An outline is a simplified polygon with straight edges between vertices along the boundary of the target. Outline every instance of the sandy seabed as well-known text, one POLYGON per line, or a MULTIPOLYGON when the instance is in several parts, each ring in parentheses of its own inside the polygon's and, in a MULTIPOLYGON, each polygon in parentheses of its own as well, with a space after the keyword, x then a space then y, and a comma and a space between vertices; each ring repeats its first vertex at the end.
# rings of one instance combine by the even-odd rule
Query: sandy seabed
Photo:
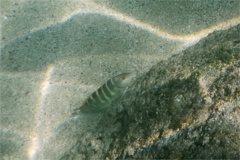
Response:
POLYGON ((0 142, 1 146, 0 155, 5 159, 55 159, 60 151, 63 152, 76 142, 78 132, 83 132, 94 126, 98 118, 97 114, 87 118, 83 116, 78 120, 70 115, 74 109, 80 106, 87 97, 108 79, 120 73, 127 72, 135 73, 137 78, 147 71, 155 64, 161 60, 166 59, 195 44, 210 33, 218 30, 227 29, 240 23, 239 1, 168 1, 151 2, 145 1, 112 1, 108 0, 98 1, 47 1, 28 1, 22 0, 17 2, 12 0, 2 0, 1 5, 1 50, 0 57, 0 105, 1 111, 0 142), (55 148, 52 153, 48 152, 51 148, 55 148))

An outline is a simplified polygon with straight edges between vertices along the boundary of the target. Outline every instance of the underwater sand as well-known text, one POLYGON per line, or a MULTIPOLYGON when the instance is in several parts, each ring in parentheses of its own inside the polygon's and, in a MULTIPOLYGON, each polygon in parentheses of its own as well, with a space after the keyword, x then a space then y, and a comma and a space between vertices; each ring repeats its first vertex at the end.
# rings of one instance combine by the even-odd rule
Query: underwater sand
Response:
POLYGON ((161 1, 153 3, 146 1, 112 1, 108 0, 98 1, 73 1, 69 2, 64 0, 58 1, 34 1, 22 0, 17 2, 13 0, 2 0, 1 5, 1 21, 0 86, 0 106, 1 110, 0 141, 1 146, 0 155, 5 159, 57 159, 60 152, 64 152, 76 142, 78 132, 84 132, 95 125, 97 114, 86 118, 84 115, 78 119, 71 117, 73 109, 78 108, 90 94, 106 81, 115 75, 125 72, 135 73, 139 77, 159 61, 164 60, 194 44, 214 31, 228 28, 240 24, 240 2, 236 0, 230 1, 223 0, 219 1, 161 1), (54 149, 50 154, 47 149, 54 149))

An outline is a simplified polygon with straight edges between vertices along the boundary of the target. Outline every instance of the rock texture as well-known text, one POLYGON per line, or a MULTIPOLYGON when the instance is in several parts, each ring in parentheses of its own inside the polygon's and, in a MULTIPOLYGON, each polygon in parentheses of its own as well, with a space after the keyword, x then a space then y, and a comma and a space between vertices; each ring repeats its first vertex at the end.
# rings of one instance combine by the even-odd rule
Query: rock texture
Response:
POLYGON ((106 111, 99 123, 98 127, 85 133, 79 134, 79 139, 75 146, 62 157, 62 159, 134 159, 142 158, 151 159, 226 159, 240 159, 240 60, 240 25, 239 25, 228 30, 215 32, 204 39, 194 46, 173 57, 166 61, 162 61, 155 66, 145 75, 136 80, 119 102, 116 102, 113 107, 106 111))

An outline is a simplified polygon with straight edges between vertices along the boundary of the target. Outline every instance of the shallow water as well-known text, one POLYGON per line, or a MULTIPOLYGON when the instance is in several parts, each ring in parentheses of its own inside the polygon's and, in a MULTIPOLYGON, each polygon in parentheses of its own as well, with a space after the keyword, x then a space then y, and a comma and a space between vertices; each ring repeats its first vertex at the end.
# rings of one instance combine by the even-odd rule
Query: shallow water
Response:
POLYGON ((58 153, 63 153, 76 143, 79 133, 86 132, 96 125, 101 114, 71 116, 73 109, 80 107, 89 95, 110 78, 124 72, 135 73, 139 77, 145 73, 158 62, 166 59, 195 44, 200 40, 216 30, 226 29, 240 23, 239 1, 189 1, 162 1, 151 3, 144 1, 112 1, 108 0, 100 1, 75 1, 71 2, 63 1, 27 1, 23 0, 19 2, 4 0, 1 4, 1 25, 0 92, 1 123, 0 130, 0 154, 3 159, 58 159, 62 155, 58 153))

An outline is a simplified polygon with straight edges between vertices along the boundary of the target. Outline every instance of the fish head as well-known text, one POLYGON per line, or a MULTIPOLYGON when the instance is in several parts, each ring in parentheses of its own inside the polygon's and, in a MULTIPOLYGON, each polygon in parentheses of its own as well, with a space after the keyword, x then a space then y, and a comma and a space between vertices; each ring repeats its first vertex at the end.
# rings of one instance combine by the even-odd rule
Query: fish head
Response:
POLYGON ((118 88, 124 88, 128 87, 129 83, 130 83, 132 78, 133 78, 133 74, 129 73, 124 73, 122 74, 121 74, 115 77, 115 81, 117 82, 118 86, 118 88))

